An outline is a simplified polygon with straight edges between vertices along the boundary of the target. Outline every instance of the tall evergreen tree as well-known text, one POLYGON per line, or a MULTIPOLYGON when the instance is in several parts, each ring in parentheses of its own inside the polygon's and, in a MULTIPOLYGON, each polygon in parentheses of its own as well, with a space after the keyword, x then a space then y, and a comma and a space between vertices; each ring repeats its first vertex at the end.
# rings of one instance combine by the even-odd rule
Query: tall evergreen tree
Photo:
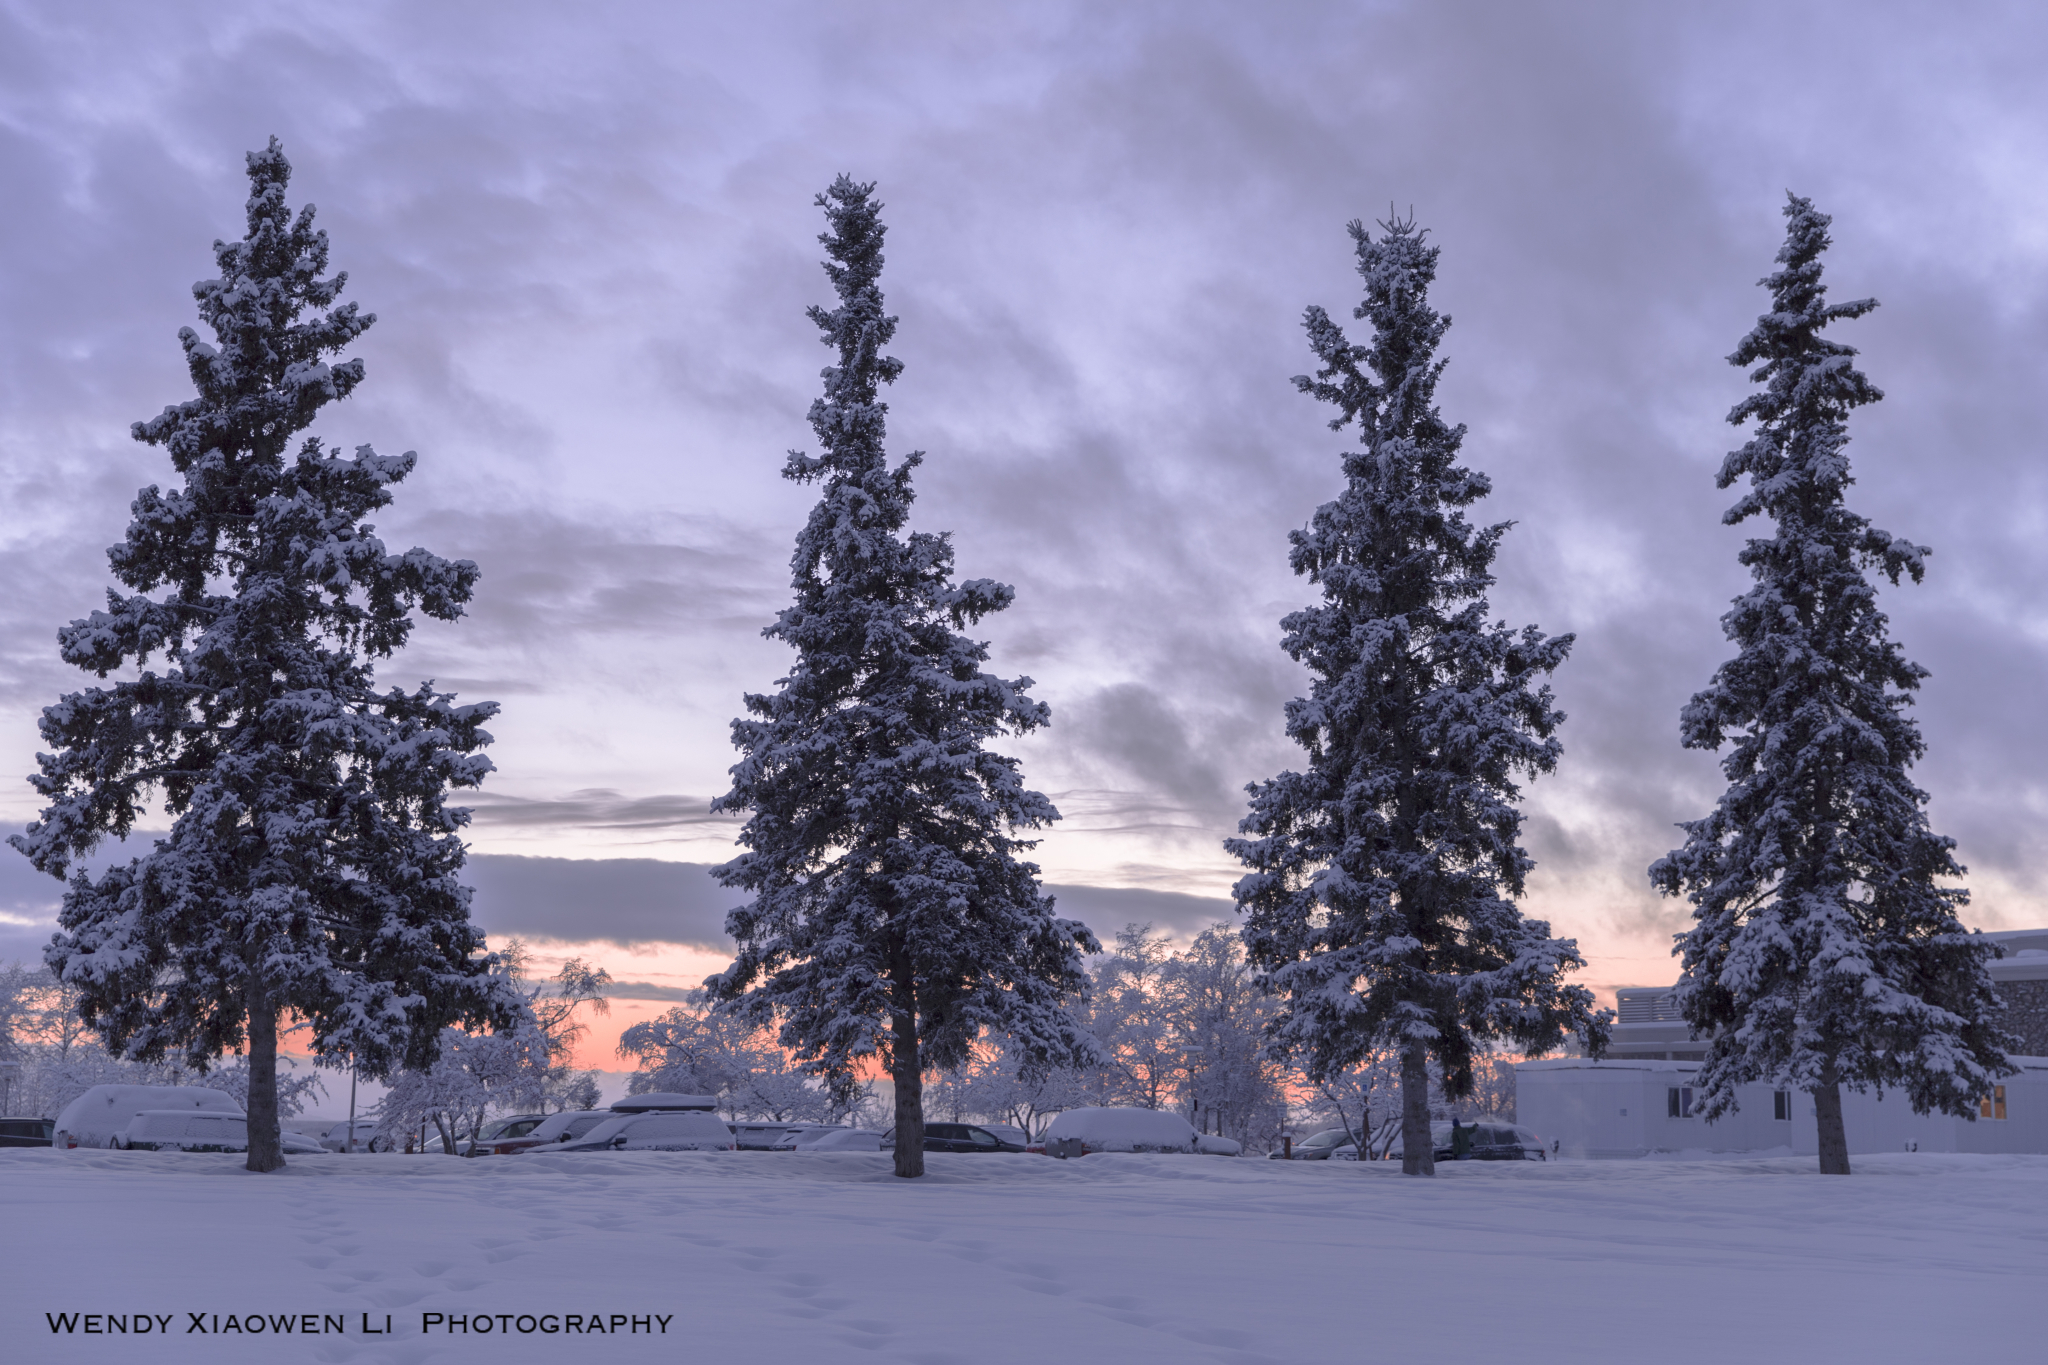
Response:
POLYGON ((418 549, 390 554, 362 518, 385 505, 416 459, 325 449, 316 437, 287 449, 326 404, 347 396, 364 377, 361 360, 326 363, 375 320, 337 302, 347 275, 323 279, 329 247, 309 205, 294 217, 284 201, 291 168, 276 140, 248 158, 247 238, 213 247, 220 276, 193 287, 213 345, 186 328, 179 333, 198 396, 132 429, 137 440, 167 449, 183 488, 140 490, 125 541, 108 551, 113 574, 136 595, 109 591, 107 608, 58 632, 62 658, 101 677, 132 666, 134 678, 69 694, 43 712, 37 790, 47 803, 39 821, 10 841, 41 870, 58 876, 107 834, 125 838, 156 793, 175 823, 151 851, 98 877, 73 873, 46 960, 114 1051, 151 1061, 176 1048, 202 1072, 227 1048, 249 1053, 250 1170, 280 1168, 275 1054, 281 1013, 309 1021, 315 1053, 353 1056, 363 1075, 431 1065, 444 1024, 510 1025, 521 1002, 490 970, 459 877, 467 812, 444 804, 448 786, 475 786, 492 767, 480 753, 493 703, 463 706, 431 686, 377 692, 371 663, 405 643, 414 607, 440 620, 460 617, 479 571, 418 549))
POLYGON ((885 406, 876 395, 903 367, 882 352, 895 331, 878 287, 884 231, 872 187, 841 176, 818 201, 832 229, 821 237, 839 308, 808 310, 838 358, 808 416, 824 453, 791 452, 784 477, 824 486, 792 557, 794 601, 763 634, 790 644, 799 656, 777 695, 748 695, 750 718, 734 721, 734 786, 713 808, 753 812, 739 839, 749 851, 716 871, 721 883, 755 893, 726 923, 740 950, 732 968, 706 982, 727 1007, 759 1022, 778 1021, 782 1043, 838 1089, 849 1089, 863 1059, 880 1057, 895 1084, 895 1173, 922 1175, 922 1073, 963 1064, 975 1038, 988 1029, 1039 1062, 1071 1060, 1089 1047, 1062 1002, 1086 986, 1080 954, 1100 947, 1081 923, 1056 918, 1016 833, 1059 818, 1047 799, 1025 787, 1016 760, 983 749, 997 733, 1023 733, 1048 723, 1048 708, 1026 696, 1030 679, 1003 680, 982 671, 988 648, 958 632, 1012 602, 1012 588, 983 579, 954 584, 948 536, 905 533, 919 452, 890 467, 884 448, 885 406))
POLYGON ((1564 975, 1583 964, 1574 941, 1551 939, 1547 923, 1523 919, 1516 904, 1532 861, 1519 845, 1516 775, 1551 772, 1561 749, 1553 734, 1562 719, 1542 678, 1564 660, 1572 639, 1487 621, 1490 567, 1509 522, 1475 529, 1463 512, 1491 489, 1485 475, 1456 463, 1465 428, 1446 426, 1433 397, 1445 363, 1435 353, 1450 321, 1428 305, 1439 252, 1410 221, 1391 220, 1376 240, 1359 221, 1348 225, 1367 292, 1354 315, 1372 324, 1372 343, 1356 347, 1319 306, 1307 309, 1305 326, 1321 369, 1295 385, 1339 410, 1332 429, 1357 422, 1361 445, 1344 457, 1345 491, 1291 536, 1293 569, 1322 587, 1324 602, 1285 617, 1283 647, 1314 674, 1310 696, 1288 704, 1287 732, 1309 752, 1309 767, 1250 787, 1252 809, 1226 847, 1252 870, 1235 885, 1249 951, 1269 988, 1286 998, 1272 1031, 1317 1083, 1391 1045, 1401 1052, 1403 1171, 1430 1175, 1429 1058, 1440 1060, 1445 1091, 1459 1097, 1473 1086, 1475 1041, 1505 1039, 1534 1052, 1556 1047, 1571 1029, 1602 1045, 1606 1016, 1564 975))
POLYGON ((1729 359, 1763 387, 1731 409, 1730 424, 1758 423, 1750 440, 1726 457, 1716 482, 1724 490, 1746 475, 1751 488, 1722 518, 1730 526, 1760 515, 1776 523, 1773 538, 1749 540, 1739 555, 1756 582, 1722 620, 1738 651, 1681 713, 1685 747, 1730 750, 1721 764, 1730 784, 1712 815, 1686 824, 1687 842, 1650 868, 1655 886, 1693 902, 1695 926, 1677 939, 1683 966, 1677 997, 1688 1023, 1711 1043, 1700 1076, 1707 1119, 1736 1109, 1735 1086, 1764 1078, 1811 1092, 1818 1121, 1821 1171, 1850 1173, 1840 1089, 1902 1089, 1917 1110, 1973 1115, 1977 1098, 2009 1069, 1985 963, 1997 949, 1962 928, 1955 911, 1967 898, 1951 840, 1933 833, 1907 770, 1925 746, 1906 709, 1927 671, 1904 658, 1888 632, 1869 571, 1920 582, 1928 549, 1882 531, 1848 508, 1847 415, 1883 396, 1851 362, 1856 350, 1821 335, 1830 323, 1871 312, 1875 299, 1828 305, 1821 276, 1830 220, 1801 197, 1787 196, 1787 235, 1766 286, 1772 305, 1729 359))

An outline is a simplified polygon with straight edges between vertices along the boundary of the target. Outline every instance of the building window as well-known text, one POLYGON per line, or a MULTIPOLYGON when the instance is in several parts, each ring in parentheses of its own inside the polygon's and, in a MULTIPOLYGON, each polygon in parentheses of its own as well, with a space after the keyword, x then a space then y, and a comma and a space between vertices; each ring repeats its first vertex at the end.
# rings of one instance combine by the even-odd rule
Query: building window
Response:
POLYGON ((1782 1090, 1773 1091, 1773 1116, 1775 1121, 1790 1121, 1792 1117, 1791 1092, 1782 1090))
POLYGON ((1992 1092, 1980 1099, 1979 1118, 2002 1120, 2007 1119, 2006 1086, 1999 1085, 1994 1087, 1992 1092))
POLYGON ((1693 1118, 1695 1093, 1694 1087, 1673 1087, 1667 1089, 1667 1116, 1671 1118, 1693 1118))

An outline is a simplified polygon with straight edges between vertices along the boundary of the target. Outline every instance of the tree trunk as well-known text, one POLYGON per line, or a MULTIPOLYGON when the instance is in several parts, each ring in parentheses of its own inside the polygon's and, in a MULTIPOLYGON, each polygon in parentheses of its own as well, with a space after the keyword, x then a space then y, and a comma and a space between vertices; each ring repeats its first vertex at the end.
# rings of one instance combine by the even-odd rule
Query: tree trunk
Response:
POLYGON ((1433 1176, 1435 1172, 1429 1106, 1429 1082, 1427 1043, 1415 1040, 1403 1046, 1401 1076, 1403 1175, 1433 1176))
POLYGON ((1812 1092, 1817 1122, 1819 1169, 1822 1174, 1849 1175, 1851 1171, 1842 1107, 1841 1091, 1833 1065, 1827 1065, 1822 1072, 1822 1081, 1812 1092))
POLYGON ((895 1100, 894 1174, 900 1178, 918 1178, 924 1174, 923 1148, 924 1125, 920 1052, 918 1043, 915 986, 905 970, 892 985, 892 1021, 893 1044, 891 1061, 895 1100))
POLYGON ((246 995, 249 1060, 247 1118, 248 1147, 246 1169, 258 1173, 282 1169, 286 1163, 282 1154, 276 1081, 277 1047, 277 1013, 260 980, 252 976, 246 995))

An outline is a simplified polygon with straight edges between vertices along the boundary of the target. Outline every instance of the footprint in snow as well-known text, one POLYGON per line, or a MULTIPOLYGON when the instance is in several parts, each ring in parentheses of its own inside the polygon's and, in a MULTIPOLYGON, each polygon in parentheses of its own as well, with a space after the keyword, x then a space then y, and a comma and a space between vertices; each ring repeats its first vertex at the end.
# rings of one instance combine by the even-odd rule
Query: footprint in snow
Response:
POLYGON ((1017 1277, 1026 1289, 1045 1294, 1059 1296, 1071 1292, 1070 1286, 1063 1283, 1061 1275, 1057 1268, 1038 1263, 1016 1263, 1009 1267, 1011 1273, 1017 1277))
POLYGON ((879 1350, 888 1344, 895 1336, 895 1330, 891 1324, 872 1320, 856 1320, 839 1324, 841 1341, 858 1349, 879 1350))

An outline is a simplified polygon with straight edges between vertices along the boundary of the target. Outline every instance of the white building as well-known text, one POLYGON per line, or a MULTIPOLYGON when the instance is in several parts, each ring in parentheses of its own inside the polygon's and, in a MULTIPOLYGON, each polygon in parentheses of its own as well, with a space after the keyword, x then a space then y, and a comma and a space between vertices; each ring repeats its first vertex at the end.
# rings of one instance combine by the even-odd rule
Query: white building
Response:
MULTIPOLYGON (((1710 1124, 1694 1114, 1697 1061, 1568 1059, 1528 1061, 1517 1065, 1516 1121, 1557 1144, 1559 1155, 1570 1157, 1635 1157, 1657 1152, 1697 1151, 1817 1154, 1817 1132, 1811 1096, 1757 1084, 1738 1088, 1739 1111, 1710 1124)), ((1975 1120, 1915 1114, 1902 1094, 1843 1091, 1844 1120, 1851 1154, 1907 1150, 1949 1152, 2048 1153, 2048 1057, 2014 1057, 2021 1070, 1986 1097, 1975 1120)))
MULTIPOLYGON (((1817 1129, 1810 1095, 1759 1084, 1738 1089, 1739 1111, 1710 1124, 1695 1115, 1694 1083, 1705 1049, 1671 1008, 1668 988, 1625 988, 1618 992, 1617 1024, 1606 1060, 1571 1058, 1523 1062, 1516 1067, 1518 1121, 1556 1144, 1561 1156, 1626 1157, 1678 1151, 1817 1153, 1817 1129)), ((2006 1008, 2005 1027, 2022 1038, 2027 1054, 2011 1058, 2022 1070, 1981 1100, 1977 1119, 1915 1114, 1902 1094, 1843 1091, 1844 1118, 1851 1154, 1903 1150, 2000 1153, 2048 1153, 2048 929, 1989 934, 2007 953, 1988 970, 2006 1008)))

